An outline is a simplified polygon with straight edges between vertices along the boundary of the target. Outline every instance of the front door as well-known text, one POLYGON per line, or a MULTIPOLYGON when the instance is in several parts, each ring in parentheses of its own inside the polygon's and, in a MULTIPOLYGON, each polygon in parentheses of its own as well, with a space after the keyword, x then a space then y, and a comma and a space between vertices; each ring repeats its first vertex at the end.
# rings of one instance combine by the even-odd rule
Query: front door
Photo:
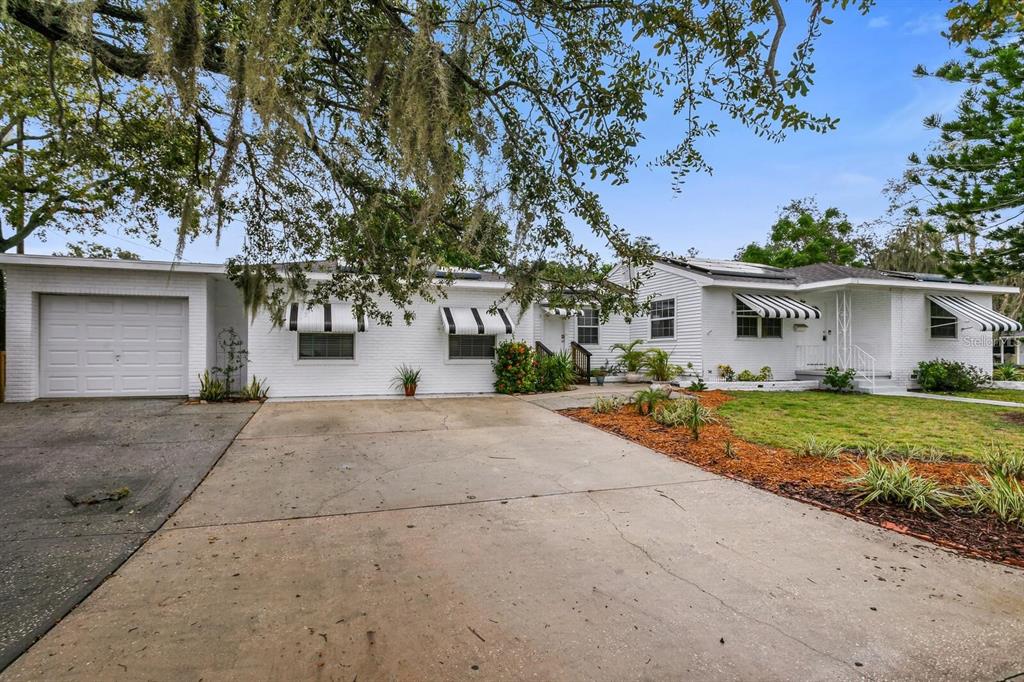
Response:
POLYGON ((567 345, 566 336, 566 319, 559 316, 544 314, 543 327, 542 343, 553 352, 558 352, 565 349, 567 345))

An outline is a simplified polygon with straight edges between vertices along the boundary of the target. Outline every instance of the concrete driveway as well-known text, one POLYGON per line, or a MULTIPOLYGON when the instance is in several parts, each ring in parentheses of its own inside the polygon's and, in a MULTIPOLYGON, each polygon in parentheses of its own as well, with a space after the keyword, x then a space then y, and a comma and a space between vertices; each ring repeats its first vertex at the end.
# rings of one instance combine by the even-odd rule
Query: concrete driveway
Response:
POLYGON ((4 674, 3 680, 68 679, 342 680, 543 679, 1003 679, 1024 671, 1024 573, 962 558, 871 526, 786 500, 677 462, 515 398, 490 398, 265 404, 191 498, 119 571, 4 674))
POLYGON ((195 488, 255 410, 254 404, 187 406, 179 400, 90 400, 82 401, 42 401, 18 405, 0 405, 0 670, 94 589, 146 540, 195 488), (129 494, 120 500, 74 506, 64 496, 82 497, 115 491, 125 487, 129 494))

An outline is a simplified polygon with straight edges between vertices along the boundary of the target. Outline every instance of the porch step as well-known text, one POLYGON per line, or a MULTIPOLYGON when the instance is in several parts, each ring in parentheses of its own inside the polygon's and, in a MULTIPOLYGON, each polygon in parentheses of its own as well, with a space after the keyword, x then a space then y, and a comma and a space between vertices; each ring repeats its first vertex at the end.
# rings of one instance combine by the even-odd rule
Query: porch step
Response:
POLYGON ((854 382, 855 390, 862 392, 871 394, 890 395, 898 395, 906 393, 907 389, 904 383, 895 381, 890 378, 876 377, 873 387, 867 380, 858 377, 854 382))

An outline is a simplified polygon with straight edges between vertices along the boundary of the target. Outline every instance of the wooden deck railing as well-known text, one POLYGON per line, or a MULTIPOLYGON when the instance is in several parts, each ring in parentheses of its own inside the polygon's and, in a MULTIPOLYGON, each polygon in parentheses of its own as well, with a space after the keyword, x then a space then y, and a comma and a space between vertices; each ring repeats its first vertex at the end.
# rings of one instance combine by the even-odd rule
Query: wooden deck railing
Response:
POLYGON ((575 341, 572 341, 570 345, 570 351, 576 371, 577 378, 580 383, 589 383, 590 379, 592 353, 575 341))
POLYGON ((536 341, 535 346, 537 355, 541 357, 553 355, 553 353, 546 345, 539 341, 536 341))
POLYGON ((6 351, 0 351, 0 403, 4 402, 5 398, 6 378, 6 351))

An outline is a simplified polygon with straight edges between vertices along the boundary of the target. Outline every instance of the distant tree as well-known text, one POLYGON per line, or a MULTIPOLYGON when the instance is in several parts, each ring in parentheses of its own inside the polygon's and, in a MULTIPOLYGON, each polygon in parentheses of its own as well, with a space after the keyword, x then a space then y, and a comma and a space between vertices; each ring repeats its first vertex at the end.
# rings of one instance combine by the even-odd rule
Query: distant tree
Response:
POLYGON ((831 263, 841 265, 864 265, 870 261, 875 248, 874 238, 864 229, 855 227, 849 220, 846 214, 833 206, 821 211, 812 197, 793 201, 782 209, 776 222, 772 227, 767 241, 763 244, 751 243, 739 250, 736 255, 737 260, 788 268, 820 263, 831 263))
POLYGON ((66 252, 55 252, 54 255, 61 256, 67 256, 83 258, 96 258, 130 260, 140 260, 140 256, 133 252, 117 247, 110 247, 94 242, 81 241, 77 242, 71 242, 65 245, 66 252))

